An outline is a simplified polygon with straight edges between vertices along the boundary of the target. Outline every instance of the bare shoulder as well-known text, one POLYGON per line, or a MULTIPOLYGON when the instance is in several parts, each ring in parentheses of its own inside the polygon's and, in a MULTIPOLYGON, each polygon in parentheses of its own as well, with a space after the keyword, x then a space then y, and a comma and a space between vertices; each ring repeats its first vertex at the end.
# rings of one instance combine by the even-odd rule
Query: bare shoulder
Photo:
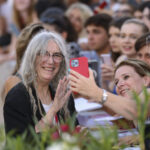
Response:
POLYGON ((9 77, 8 78, 5 83, 7 85, 14 83, 15 84, 16 82, 16 84, 21 81, 20 78, 14 75, 13 75, 9 77))
POLYGON ((4 85, 4 92, 6 96, 7 94, 11 88, 12 88, 21 81, 20 78, 19 78, 16 76, 10 76, 6 81, 4 85))

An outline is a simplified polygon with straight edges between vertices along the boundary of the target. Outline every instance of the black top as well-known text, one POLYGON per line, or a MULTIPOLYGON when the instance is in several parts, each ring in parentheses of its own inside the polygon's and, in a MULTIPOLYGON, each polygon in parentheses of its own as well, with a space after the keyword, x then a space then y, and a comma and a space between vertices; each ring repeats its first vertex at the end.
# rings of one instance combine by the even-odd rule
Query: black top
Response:
POLYGON ((149 122, 145 124, 145 135, 144 139, 145 145, 145 150, 150 150, 150 122, 149 122))
MULTIPOLYGON (((6 97, 4 107, 4 117, 5 129, 6 133, 7 133, 12 130, 15 130, 14 136, 15 136, 24 132, 24 131, 28 129, 29 125, 33 127, 35 126, 35 122, 33 116, 33 111, 31 103, 29 94, 26 88, 22 82, 18 84, 9 91, 6 97)), ((68 103, 68 108, 70 112, 71 115, 75 112, 74 101, 72 96, 71 96, 68 103)), ((37 120, 40 120, 42 117, 40 113, 39 108, 37 108, 36 117, 37 120)), ((32 92, 37 104, 37 98, 34 87, 33 89, 32 87, 32 92)), ((54 98, 55 92, 50 88, 52 99, 54 98)), ((64 118, 64 114, 57 112, 59 119, 61 115, 62 118, 64 118)), ((44 109, 41 103, 40 102, 41 108, 43 113, 45 113, 44 109)))
POLYGON ((0 37, 0 45, 1 47, 6 46, 8 46, 11 42, 11 34, 9 33, 7 33, 1 36, 0 37))

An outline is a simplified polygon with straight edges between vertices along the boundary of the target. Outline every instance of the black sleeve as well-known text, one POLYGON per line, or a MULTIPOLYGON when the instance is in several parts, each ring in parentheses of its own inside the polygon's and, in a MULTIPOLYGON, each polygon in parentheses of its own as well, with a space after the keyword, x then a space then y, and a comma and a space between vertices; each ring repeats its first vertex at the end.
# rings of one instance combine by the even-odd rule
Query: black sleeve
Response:
MULTIPOLYGON (((76 115, 77 112, 76 112, 74 100, 73 96, 71 95, 69 99, 68 105, 68 109, 70 113, 70 116, 76 115)), ((76 117, 75 124, 76 125, 80 124, 79 123, 76 117)))
POLYGON ((74 99, 72 95, 69 97, 68 105, 68 109, 70 113, 70 117, 71 116, 76 112, 75 108, 74 99))
POLYGON ((29 96, 25 88, 26 87, 19 87, 18 85, 16 86, 10 90, 6 97, 4 107, 4 119, 5 129, 6 133, 13 130, 15 131, 14 135, 20 134, 24 132, 32 122, 32 118, 31 105, 30 101, 29 96))

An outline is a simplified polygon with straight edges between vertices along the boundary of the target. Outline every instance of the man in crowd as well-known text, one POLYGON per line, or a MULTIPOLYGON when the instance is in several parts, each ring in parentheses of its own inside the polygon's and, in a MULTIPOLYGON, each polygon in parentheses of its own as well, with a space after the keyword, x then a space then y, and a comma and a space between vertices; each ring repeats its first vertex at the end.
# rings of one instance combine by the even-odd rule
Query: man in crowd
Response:
POLYGON ((88 44, 89 50, 95 50, 100 57, 101 54, 108 53, 110 49, 109 44, 108 37, 109 39, 108 32, 109 24, 112 19, 108 14, 99 14, 95 15, 91 17, 86 21, 85 26, 87 33, 88 40, 88 44))

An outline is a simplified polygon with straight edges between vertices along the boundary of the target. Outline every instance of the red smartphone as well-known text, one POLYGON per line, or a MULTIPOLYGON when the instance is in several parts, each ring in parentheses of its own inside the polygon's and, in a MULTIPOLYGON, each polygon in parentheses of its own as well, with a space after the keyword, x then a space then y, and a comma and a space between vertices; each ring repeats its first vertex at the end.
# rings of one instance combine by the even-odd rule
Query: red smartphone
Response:
POLYGON ((77 58, 71 58, 70 61, 70 69, 71 69, 77 72, 86 77, 89 77, 88 62, 88 61, 87 57, 79 57, 77 58))
MULTIPOLYGON (((87 57, 79 57, 77 58, 71 58, 70 61, 70 69, 71 69, 77 72, 86 77, 89 77, 88 62, 88 61, 87 57)), ((76 96, 78 93, 74 92, 73 92, 76 96)))

